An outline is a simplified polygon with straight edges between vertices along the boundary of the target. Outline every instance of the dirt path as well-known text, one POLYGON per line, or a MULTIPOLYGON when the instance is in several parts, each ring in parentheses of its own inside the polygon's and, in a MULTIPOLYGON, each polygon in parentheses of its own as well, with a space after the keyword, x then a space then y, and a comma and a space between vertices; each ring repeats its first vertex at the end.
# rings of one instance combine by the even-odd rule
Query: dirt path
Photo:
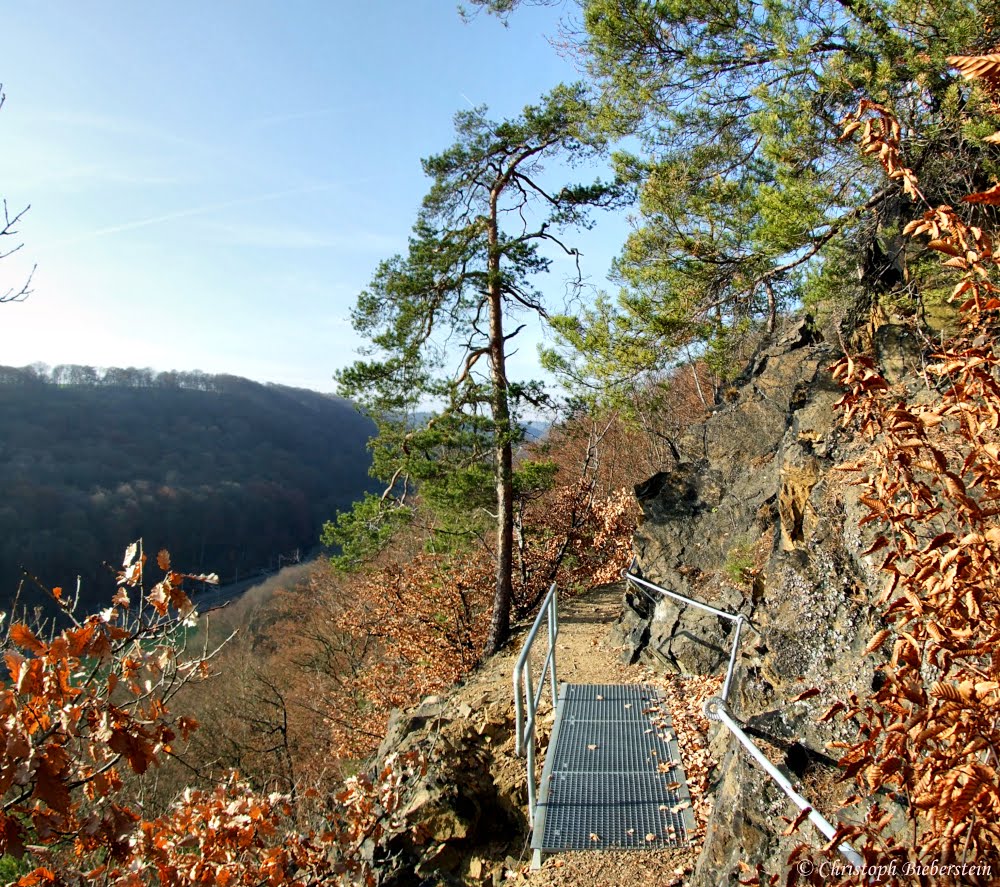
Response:
MULTIPOLYGON (((691 678, 654 674, 647 666, 625 666, 610 635, 610 627, 622 610, 622 586, 609 586, 560 604, 560 632, 557 642, 557 675, 559 682, 582 683, 652 683, 663 689, 678 740, 698 825, 691 845, 673 850, 616 852, 612 851, 590 851, 558 854, 546 860, 541 870, 530 872, 530 851, 525 850, 520 860, 508 859, 506 883, 526 883, 538 887, 561 885, 565 887, 610 887, 639 884, 673 887, 687 883, 700 849, 709 808, 705 798, 708 776, 712 765, 707 753, 707 723, 700 711, 702 700, 718 691, 718 678, 691 678)), ((551 705, 545 704, 540 725, 541 757, 544 753, 552 721, 551 705)), ((517 653, 510 653, 511 665, 517 653)))

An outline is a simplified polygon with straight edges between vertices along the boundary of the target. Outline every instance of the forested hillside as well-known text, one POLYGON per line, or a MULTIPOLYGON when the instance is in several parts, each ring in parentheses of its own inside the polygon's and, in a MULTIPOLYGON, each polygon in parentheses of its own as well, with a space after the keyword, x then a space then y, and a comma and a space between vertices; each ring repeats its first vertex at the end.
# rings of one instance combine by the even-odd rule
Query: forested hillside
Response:
MULTIPOLYGON (((21 566, 46 585, 74 589, 79 574, 85 610, 105 602, 114 586, 114 575, 101 564, 116 557, 130 541, 142 537, 150 550, 168 546, 192 573, 217 573, 223 582, 278 565, 278 559, 316 547, 323 518, 347 506, 367 488, 369 457, 365 446, 373 425, 346 400, 305 390, 260 384, 236 377, 71 366, 46 371, 0 367, 0 489, 0 609, 12 599, 22 577, 21 566)), ((32 582, 23 584, 22 604, 47 600, 32 582)))

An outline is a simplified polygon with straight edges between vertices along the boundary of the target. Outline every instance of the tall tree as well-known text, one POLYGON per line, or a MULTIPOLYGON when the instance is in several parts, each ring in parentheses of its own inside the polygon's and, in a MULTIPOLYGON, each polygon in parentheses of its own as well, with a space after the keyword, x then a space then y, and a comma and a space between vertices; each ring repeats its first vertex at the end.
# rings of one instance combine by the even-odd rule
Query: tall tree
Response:
POLYGON ((577 260, 578 252, 562 240, 564 230, 589 226, 588 209, 615 204, 622 190, 615 184, 552 185, 543 165, 550 160, 579 163, 594 159, 604 146, 587 133, 587 106, 582 87, 558 87, 537 106, 528 106, 516 119, 492 123, 483 107, 455 115, 457 141, 450 149, 422 163, 432 182, 410 238, 408 254, 383 261, 352 315, 355 329, 371 342, 368 357, 337 374, 341 392, 362 402, 379 423, 380 436, 373 442, 375 473, 387 483, 385 494, 360 503, 352 516, 341 516, 339 541, 350 543, 358 530, 384 532, 386 515, 400 516, 415 482, 431 500, 464 501, 469 512, 487 504, 495 509, 496 588, 486 653, 496 652, 509 638, 512 597, 514 476, 513 448, 520 434, 514 411, 522 400, 537 402, 541 387, 510 380, 506 367, 511 342, 533 318, 544 320, 549 316, 535 277, 549 270, 552 261, 543 246, 577 260), (494 491, 491 502, 484 501, 482 480, 490 477, 494 491), (417 422, 419 411, 437 411, 417 422))
MULTIPOLYGON (((586 334, 606 324, 610 337, 635 336, 655 354, 673 358, 673 347, 691 338, 710 339, 744 323, 772 324, 781 305, 802 299, 836 257, 838 283, 823 290, 858 286, 847 279, 860 272, 868 294, 892 288, 905 278, 898 231, 916 211, 904 198, 899 177, 884 182, 873 157, 860 157, 840 139, 840 121, 865 98, 900 110, 902 152, 926 186, 930 203, 954 203, 964 191, 984 188, 996 166, 994 150, 975 139, 993 131, 989 122, 976 122, 986 108, 945 66, 945 56, 989 43, 997 8, 991 0, 727 0, 705 3, 670 0, 581 0, 574 43, 607 97, 602 119, 613 130, 639 135, 642 150, 618 155, 622 173, 641 185, 640 222, 616 263, 624 292, 583 323, 565 322, 577 344, 600 345, 586 334)), ((520 4, 547 0, 476 0, 477 5, 504 16, 520 4)), ((608 364, 606 335, 592 365, 608 364)))

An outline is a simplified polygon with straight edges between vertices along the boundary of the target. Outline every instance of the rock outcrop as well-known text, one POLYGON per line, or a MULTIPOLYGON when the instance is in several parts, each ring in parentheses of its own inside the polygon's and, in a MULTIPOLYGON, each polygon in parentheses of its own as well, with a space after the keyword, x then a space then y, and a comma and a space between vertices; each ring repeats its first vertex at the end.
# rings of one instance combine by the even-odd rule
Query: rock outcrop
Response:
POLYGON ((376 759, 383 760, 390 754, 418 753, 426 763, 426 774, 407 789, 400 811, 383 817, 384 837, 365 846, 366 863, 377 873, 377 882, 384 887, 423 885, 494 883, 495 861, 522 844, 527 833, 524 763, 513 755, 514 715, 509 688, 509 662, 501 662, 507 669, 492 667, 467 685, 453 690, 443 697, 428 697, 419 706, 394 714, 376 759))
MULTIPOLYGON (((634 540, 640 574, 660 585, 748 617, 730 707, 775 761, 786 768, 820 810, 831 815, 837 807, 831 741, 845 737, 836 723, 818 724, 818 718, 835 700, 870 691, 875 665, 863 652, 876 627, 868 589, 876 586, 872 561, 863 555, 857 489, 837 466, 855 456, 850 439, 839 432, 834 404, 842 394, 827 371, 838 355, 804 319, 793 324, 752 362, 732 397, 680 443, 681 462, 674 471, 658 474, 635 490, 645 516, 634 540), (815 687, 821 692, 803 703, 791 701, 804 690, 815 687)), ((714 811, 694 885, 734 884, 738 862, 763 863, 770 872, 782 871, 790 848, 813 834, 780 837, 793 808, 724 729, 717 734, 714 749, 720 762, 714 811)), ((644 659, 663 667, 689 673, 717 673, 724 669, 729 647, 729 622, 682 604, 630 591, 618 629, 628 660, 644 659)))

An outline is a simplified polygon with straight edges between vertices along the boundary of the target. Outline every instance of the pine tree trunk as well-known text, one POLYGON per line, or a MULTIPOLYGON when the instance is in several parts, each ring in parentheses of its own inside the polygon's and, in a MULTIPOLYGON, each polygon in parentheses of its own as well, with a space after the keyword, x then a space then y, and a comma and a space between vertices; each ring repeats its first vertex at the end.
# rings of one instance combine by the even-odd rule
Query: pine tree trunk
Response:
POLYGON ((512 576, 513 568, 513 484, 511 424, 505 363, 505 345, 503 331, 503 305, 497 215, 498 193, 495 189, 491 195, 488 225, 488 295, 489 303, 490 355, 496 469, 497 521, 496 582, 492 617, 485 650, 486 655, 492 655, 504 646, 510 636, 510 619, 513 596, 512 576))

